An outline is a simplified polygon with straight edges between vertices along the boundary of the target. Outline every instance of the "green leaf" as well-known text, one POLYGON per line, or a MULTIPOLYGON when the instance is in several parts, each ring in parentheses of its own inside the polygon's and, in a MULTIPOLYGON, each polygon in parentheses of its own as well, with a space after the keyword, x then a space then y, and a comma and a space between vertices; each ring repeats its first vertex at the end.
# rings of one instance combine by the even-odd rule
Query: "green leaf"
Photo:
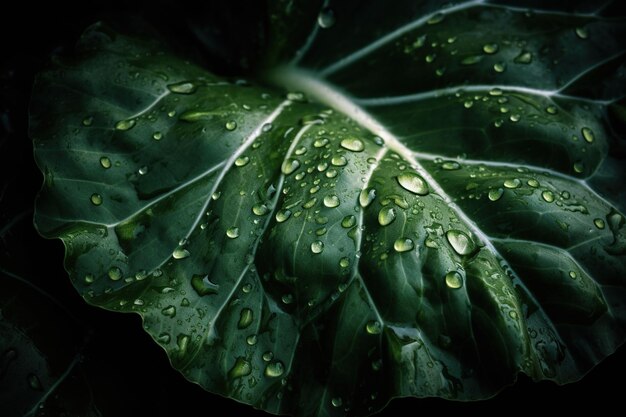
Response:
POLYGON ((44 236, 61 238, 66 246, 66 265, 75 286, 89 303, 112 310, 141 313, 146 329, 186 377, 208 389, 273 413, 305 415, 370 414, 398 396, 474 399, 488 397, 514 381, 518 373, 562 383, 576 380, 625 341, 626 251, 623 148, 624 51, 619 39, 625 34, 624 20, 601 17, 600 11, 550 11, 472 1, 446 6, 433 3, 400 2, 390 9, 358 3, 273 5, 264 76, 256 83, 223 79, 175 56, 157 42, 120 35, 99 24, 84 34, 76 59, 61 61, 40 76, 34 88, 31 124, 36 159, 46 178, 36 209, 36 226, 44 236))

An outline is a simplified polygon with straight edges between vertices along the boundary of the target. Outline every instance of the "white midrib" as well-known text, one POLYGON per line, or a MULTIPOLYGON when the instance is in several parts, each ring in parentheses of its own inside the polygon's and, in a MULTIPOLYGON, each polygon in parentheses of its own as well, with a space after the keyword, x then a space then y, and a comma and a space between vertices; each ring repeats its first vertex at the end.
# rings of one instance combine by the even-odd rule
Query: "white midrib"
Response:
POLYGON ((316 77, 313 73, 290 66, 278 69, 269 77, 292 91, 301 91, 309 97, 330 107, 348 116, 357 123, 385 141, 385 146, 398 154, 407 161, 411 163, 415 171, 426 180, 433 192, 440 196, 444 201, 455 213, 460 221, 464 222, 476 237, 491 251, 500 259, 504 259, 498 252, 491 242, 489 237, 467 216, 459 206, 455 204, 439 184, 419 162, 412 151, 400 142, 398 138, 369 113, 336 87, 316 77))

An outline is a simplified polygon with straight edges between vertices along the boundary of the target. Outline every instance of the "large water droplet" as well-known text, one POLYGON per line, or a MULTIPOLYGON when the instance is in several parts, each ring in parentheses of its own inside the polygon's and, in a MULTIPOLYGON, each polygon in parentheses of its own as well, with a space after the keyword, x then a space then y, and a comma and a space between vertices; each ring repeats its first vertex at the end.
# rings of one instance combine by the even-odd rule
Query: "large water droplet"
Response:
POLYGON ((449 271, 445 276, 445 282, 448 287, 452 289, 457 289, 462 287, 463 283, 463 278, 461 274, 457 271, 449 271))
POLYGON ((376 191, 373 187, 369 189, 365 189, 360 192, 359 197, 359 202, 360 206, 364 208, 370 205, 375 198, 376 196, 376 191))
POLYGON ((108 276, 111 280, 116 281, 120 280, 123 276, 122 272, 120 268, 115 266, 108 269, 108 276))
POLYGON ((98 206, 102 204, 103 203, 103 199, 101 195, 97 193, 93 193, 90 197, 90 200, 93 205, 98 206))
POLYGON ((191 94, 195 92, 196 90, 196 86, 192 82, 184 81, 182 82, 176 83, 168 85, 167 87, 172 93, 183 94, 191 94))
POLYGON ((239 237, 239 228, 235 226, 231 227, 226 230, 226 236, 232 239, 239 237))
POLYGON ((503 73, 506 69, 506 64, 502 62, 499 62, 494 64, 493 69, 498 73, 503 73))
POLYGON ((161 310, 161 312, 164 316, 172 318, 175 317, 176 313, 176 308, 174 307, 176 306, 170 305, 161 310))
POLYGON ((241 156, 236 159, 234 164, 238 167, 242 167, 248 164, 249 162, 249 157, 247 156, 241 156))
POLYGON ((394 250, 400 253, 409 251, 413 249, 414 247, 414 243, 410 238, 402 237, 397 239, 394 243, 394 250))
POLYGON ((522 64, 529 64, 532 62, 533 56, 532 58, 532 53, 527 51, 522 51, 514 60, 515 63, 522 64))
POLYGON ((343 404, 342 398, 340 397, 335 397, 331 399, 331 402, 332 406, 338 408, 342 406, 343 404))
POLYGON ((273 361, 275 362, 270 362, 267 366, 265 370, 265 375, 269 377, 280 377, 284 372, 284 366, 282 362, 280 361, 273 361))
POLYGON ((493 189, 489 190, 488 195, 489 200, 491 201, 495 201, 499 200, 502 196, 504 192, 505 191, 501 188, 496 188, 498 189, 493 189))
POLYGON ((342 155, 334 155, 331 160, 331 164, 334 166, 343 166, 347 165, 347 159, 342 155))
POLYGON ((494 43, 489 43, 491 44, 485 44, 483 47, 483 52, 485 52, 487 54, 494 54, 499 51, 497 50, 499 49, 498 44, 494 43))
POLYGON ((237 128, 237 124, 235 121, 231 120, 226 122, 225 127, 228 131, 233 131, 237 128))
POLYGON ((281 167, 281 171, 284 175, 288 175, 292 173, 297 169, 299 168, 300 164, 300 163, 297 159, 293 159, 289 158, 290 159, 287 159, 283 162, 281 167))
POLYGON ((396 218, 396 213, 395 208, 391 207, 384 207, 379 211, 378 216, 378 221, 381 226, 386 226, 392 223, 396 218))
POLYGON ((292 213, 289 209, 283 209, 285 210, 280 210, 276 213, 275 218, 278 223, 281 223, 286 221, 287 220, 288 220, 292 213))
POLYGON ((247 308, 243 308, 240 313, 240 317, 237 325, 239 329, 244 329, 250 326, 250 325, 253 321, 253 313, 251 309, 247 308))
POLYGON ((153 133, 152 138, 157 141, 160 141, 162 139, 163 135, 160 131, 157 131, 153 133))
POLYGON ((549 203, 553 202, 555 199, 555 197, 552 191, 548 190, 544 190, 542 193, 542 197, 544 200, 545 201, 549 203))
POLYGON ((346 138, 341 141, 340 144, 342 148, 355 152, 360 152, 364 150, 364 146, 363 142, 359 139, 355 138, 346 138))
POLYGON ((111 161, 108 157, 104 156, 100 158, 100 164, 103 168, 107 169, 111 168, 111 161))
POLYGON ((235 362, 233 366, 228 372, 228 378, 233 379, 239 378, 250 375, 252 371, 252 368, 250 364, 246 359, 242 357, 238 357, 235 362))
POLYGON ((382 324, 377 320, 371 320, 366 323, 366 329, 367 333, 374 335, 379 334, 382 332, 382 324))
POLYGON ((515 179, 508 179, 503 182, 504 187, 511 189, 515 189, 521 186, 521 181, 517 178, 513 178, 515 179))
POLYGON ((350 228, 356 225, 356 217, 353 215, 348 215, 344 217, 341 222, 341 226, 344 228, 350 228))
POLYGON ((457 254, 463 256, 472 254, 475 250, 476 246, 469 236, 463 232, 458 230, 450 230, 446 232, 446 237, 449 243, 454 250, 457 254))
POLYGON ((186 258, 190 256, 190 252, 186 249, 180 246, 179 246, 173 251, 172 255, 174 259, 182 259, 186 258))
POLYGON ((588 39, 589 35, 587 29, 584 27, 577 27, 575 30, 575 35, 581 39, 588 39))
POLYGON ((318 16, 317 22, 320 27, 325 29, 329 28, 333 26, 335 22, 335 15, 332 9, 325 7, 320 12, 318 16))
POLYGON ((325 196, 323 202, 326 207, 330 208, 334 208, 339 206, 340 205, 340 201, 338 196, 334 194, 330 194, 330 195, 325 196))
POLYGON ((313 242, 312 242, 310 246, 311 250, 312 253, 317 254, 321 253, 324 249, 324 243, 321 241, 317 240, 313 242))
POLYGON ((588 143, 593 143, 595 139, 595 136, 593 130, 588 127, 583 127, 581 130, 581 132, 585 141, 588 143))
POLYGON ((262 216, 268 213, 269 212, 269 208, 264 204, 260 203, 256 203, 252 208, 252 211, 255 215, 260 216, 262 216))
POLYGON ((408 172, 400 175, 396 177, 397 180, 401 187, 410 192, 419 195, 426 195, 429 191, 427 183, 422 179, 422 177, 415 173, 408 172))
POLYGON ((122 120, 117 122, 115 126, 116 129, 121 131, 125 131, 129 130, 135 126, 136 122, 133 118, 129 120, 122 120))

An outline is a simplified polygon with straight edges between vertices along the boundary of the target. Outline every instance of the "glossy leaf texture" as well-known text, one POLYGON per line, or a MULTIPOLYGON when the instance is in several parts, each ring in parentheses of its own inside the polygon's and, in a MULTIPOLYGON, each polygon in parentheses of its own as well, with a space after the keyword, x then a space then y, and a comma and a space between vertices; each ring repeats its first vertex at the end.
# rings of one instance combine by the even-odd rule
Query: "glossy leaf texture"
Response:
POLYGON ((603 17, 601 10, 545 10, 476 1, 455 4, 399 2, 390 7, 346 1, 273 6, 264 79, 276 85, 222 79, 168 52, 157 42, 123 36, 99 24, 84 34, 76 59, 59 61, 39 77, 34 90, 31 125, 37 161, 46 178, 37 204, 36 223, 42 235, 64 239, 67 268, 76 287, 89 303, 113 310, 141 313, 146 330, 163 346, 177 370, 207 389, 271 412, 301 415, 368 415, 398 396, 476 399, 493 395, 523 372, 538 380, 575 381, 623 342, 625 325, 626 247, 621 182, 624 178, 624 50, 619 41, 625 31, 623 19, 603 17))

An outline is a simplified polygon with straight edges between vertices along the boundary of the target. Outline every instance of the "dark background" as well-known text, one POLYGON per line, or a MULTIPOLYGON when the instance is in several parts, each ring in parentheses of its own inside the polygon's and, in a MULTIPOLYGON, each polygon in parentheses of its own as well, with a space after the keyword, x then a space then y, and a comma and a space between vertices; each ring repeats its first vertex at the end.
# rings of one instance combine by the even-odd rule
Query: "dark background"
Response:
MULTIPOLYGON (((63 248, 60 241, 50 241, 40 238, 32 226, 32 204, 43 178, 33 162, 31 143, 27 135, 29 96, 34 77, 45 65, 52 53, 69 53, 83 30, 98 20, 124 20, 126 25, 135 23, 133 16, 140 16, 168 39, 174 37, 213 71, 230 75, 245 73, 245 66, 252 66, 263 36, 255 43, 247 42, 248 36, 262 34, 263 22, 257 9, 262 7, 260 0, 251 10, 249 4, 236 5, 238 24, 229 22, 234 18, 223 4, 209 2, 200 7, 178 2, 168 10, 154 2, 129 6, 118 0, 107 2, 99 1, 73 6, 56 3, 43 6, 26 5, 19 13, 3 10, 0 16, 0 310, 0 317, 21 325, 47 359, 49 377, 57 379, 74 357, 80 360, 51 394, 37 414, 52 416, 115 416, 138 415, 166 416, 183 414, 261 416, 266 414, 224 398, 206 392, 196 385, 188 382, 170 366, 164 351, 142 331, 139 316, 112 313, 87 305, 74 290, 62 266, 63 248), (205 47, 214 40, 235 45, 227 50, 214 49, 207 55, 205 47), (192 23, 184 17, 186 13, 196 17, 192 23), (249 59, 242 61, 238 55, 246 55, 249 59), (217 29, 205 29, 214 23, 217 29)), ((410 410, 410 414, 434 411, 448 415, 456 413, 539 411, 545 403, 558 407, 559 411, 578 410, 590 405, 607 410, 620 403, 623 391, 622 375, 626 370, 626 349, 622 348, 595 368, 580 382, 560 387, 549 382, 535 383, 522 375, 517 383, 491 400, 468 403, 453 402, 436 399, 419 400, 415 399, 395 400, 379 415, 394 416, 410 410)), ((2 396, 2 389, 21 387, 24 381, 11 381, 12 374, 6 371, 6 353, 0 345, 0 416, 11 417, 12 402, 27 401, 26 396, 2 396)))

